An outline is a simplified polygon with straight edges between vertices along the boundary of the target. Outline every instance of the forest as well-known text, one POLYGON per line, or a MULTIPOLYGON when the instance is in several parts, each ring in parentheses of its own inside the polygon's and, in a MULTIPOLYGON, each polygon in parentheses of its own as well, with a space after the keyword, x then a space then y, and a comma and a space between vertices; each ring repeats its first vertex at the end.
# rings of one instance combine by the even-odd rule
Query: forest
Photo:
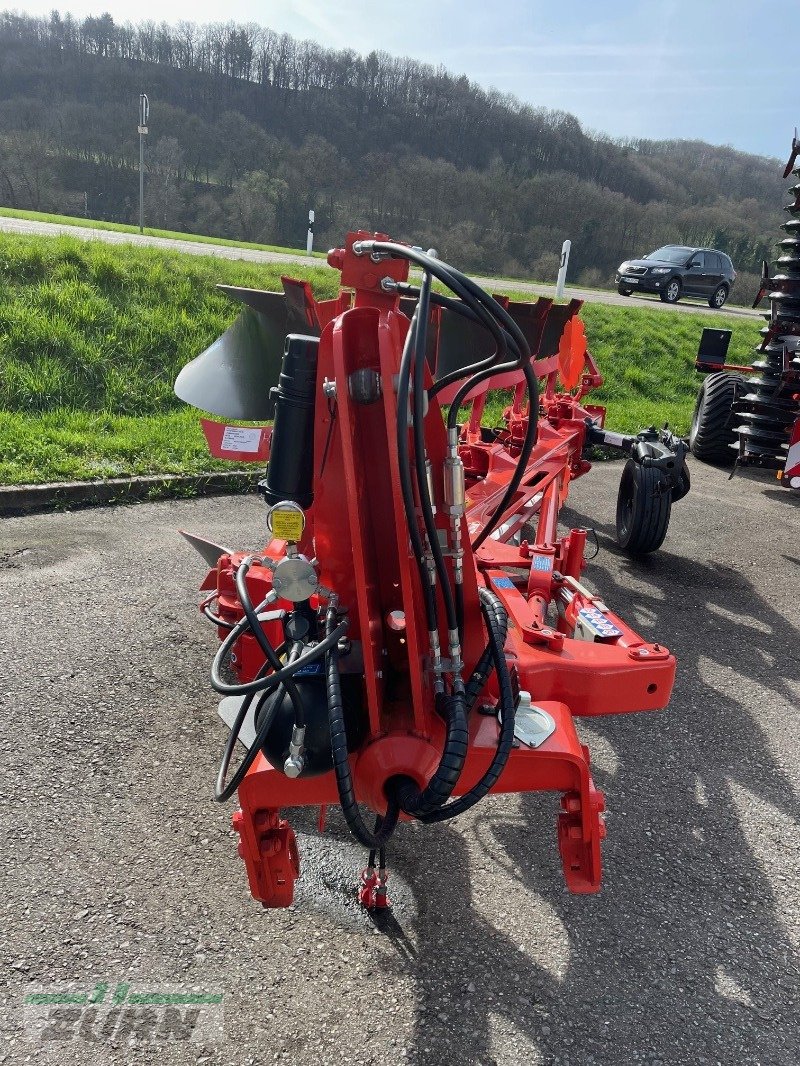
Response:
POLYGON ((586 285, 609 285, 618 262, 666 243, 707 245, 728 252, 741 275, 735 296, 746 299, 763 258, 772 258, 783 198, 779 163, 725 147, 686 141, 618 140, 585 129, 567 112, 537 108, 446 70, 382 53, 333 50, 252 24, 117 24, 109 14, 79 20, 54 12, 47 18, 0 12, 0 205, 132 223, 138 216, 138 96, 146 91, 151 108, 146 148, 146 222, 150 226, 295 247, 304 245, 308 209, 316 211, 317 247, 338 243, 347 229, 364 228, 436 249, 464 269, 552 280, 563 239, 572 239, 571 276, 586 285))

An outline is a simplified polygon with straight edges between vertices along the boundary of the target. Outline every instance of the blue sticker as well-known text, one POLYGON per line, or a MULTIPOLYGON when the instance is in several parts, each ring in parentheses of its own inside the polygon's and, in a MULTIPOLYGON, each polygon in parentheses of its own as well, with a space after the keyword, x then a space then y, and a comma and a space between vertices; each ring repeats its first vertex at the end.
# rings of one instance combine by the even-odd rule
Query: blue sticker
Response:
POLYGON ((500 578, 494 578, 493 582, 497 588, 514 588, 514 582, 510 578, 506 577, 500 578))
POLYGON ((622 631, 615 626, 604 614, 595 608, 591 607, 584 607, 579 612, 579 618, 602 639, 613 639, 622 636, 622 631))
POLYGON ((533 569, 539 571, 550 571, 553 566, 553 558, 550 556, 536 555, 533 562, 533 569))
POLYGON ((302 667, 294 673, 293 677, 298 678, 304 676, 313 676, 322 674, 323 670, 323 664, 321 659, 318 660, 303 667, 302 667))

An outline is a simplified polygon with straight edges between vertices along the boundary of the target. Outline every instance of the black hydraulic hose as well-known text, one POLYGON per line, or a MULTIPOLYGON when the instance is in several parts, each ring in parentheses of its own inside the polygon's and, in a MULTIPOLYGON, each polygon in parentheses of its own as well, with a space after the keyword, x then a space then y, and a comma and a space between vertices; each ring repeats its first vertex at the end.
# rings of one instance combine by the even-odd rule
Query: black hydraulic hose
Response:
POLYGON ((429 823, 443 821, 458 816, 484 798, 500 777, 506 765, 513 746, 515 725, 516 705, 511 677, 505 657, 504 646, 504 629, 500 622, 500 614, 505 615, 505 611, 497 597, 487 589, 479 589, 481 606, 489 635, 489 643, 500 690, 501 727, 497 748, 489 767, 482 777, 467 793, 446 805, 417 816, 422 822, 429 823))
POLYGON ((409 777, 401 776, 391 780, 387 785, 387 791, 395 800, 403 811, 418 818, 446 803, 458 783, 466 757, 468 746, 468 730, 465 699, 463 691, 450 694, 442 692, 436 694, 436 708, 445 720, 446 735, 443 753, 437 769, 423 790, 409 777))
POLYGON ((403 350, 398 380, 397 405, 397 441, 399 476, 410 541, 419 570, 427 623, 429 632, 438 632, 438 613, 435 595, 430 583, 425 564, 423 540, 417 522, 409 453, 408 416, 411 364, 414 355, 416 334, 419 321, 419 303, 411 320, 403 350))
MULTIPOLYGON (((491 673, 493 661, 491 641, 487 645, 473 672, 466 685, 465 694, 468 714, 472 711, 483 688, 491 673)), ((490 600, 481 596, 481 604, 482 610, 488 609, 494 610, 499 630, 498 636, 504 646, 507 635, 508 625, 508 615, 497 597, 492 595, 490 600)))
MULTIPOLYGON (((500 504, 495 509, 491 520, 481 531, 472 546, 476 550, 491 533, 502 516, 517 490, 524 474, 537 437, 538 411, 538 380, 530 364, 531 356, 530 348, 522 331, 505 309, 495 301, 470 279, 451 267, 455 275, 476 298, 484 298, 491 303, 493 311, 515 339, 522 357, 519 366, 525 378, 529 396, 528 424, 517 464, 500 504)), ((459 391, 459 395, 451 406, 448 418, 448 426, 452 417, 457 417, 459 397, 479 382, 493 375, 487 370, 478 375, 459 391)), ((494 373, 499 372, 499 368, 495 368, 494 373)))
MULTIPOLYGON (((457 285, 491 313, 495 320, 495 326, 502 339, 501 323, 514 339, 520 356, 518 364, 510 364, 507 369, 522 369, 529 392, 529 410, 528 425, 517 465, 505 493, 490 522, 486 525, 473 543, 473 549, 477 549, 491 533, 517 490, 524 475, 528 460, 535 444, 538 418, 538 385, 535 373, 530 366, 531 352, 523 332, 504 308, 471 279, 454 268, 413 249, 391 242, 365 241, 360 243, 365 252, 384 253, 414 262, 428 270, 450 287, 457 285)), ((484 371, 474 376, 459 392, 458 399, 481 381, 507 368, 493 357, 484 371)), ((458 404, 453 402, 448 417, 448 426, 457 416, 458 404)))
POLYGON ((504 332, 499 325, 494 314, 483 304, 489 300, 496 308, 500 306, 490 296, 459 272, 446 263, 415 249, 392 242, 362 241, 361 245, 368 251, 382 252, 396 258, 404 258, 420 266, 439 280, 472 307, 495 338, 498 346, 496 353, 488 359, 476 364, 476 369, 505 358, 506 344, 504 332), (483 296, 484 300, 475 297, 470 290, 470 286, 483 296))
MULTIPOLYGON (((425 457, 425 434, 424 425, 426 393, 425 386, 427 329, 430 311, 430 297, 431 275, 425 271, 417 309, 418 318, 414 343, 415 347, 413 373, 413 433, 418 493, 420 508, 443 599, 449 632, 457 631, 459 626, 453 593, 435 521, 429 489, 425 457)), ((407 515, 409 524, 416 523, 416 516, 412 513, 407 515)))
POLYGON ((234 624, 226 621, 211 611, 210 607, 207 604, 202 607, 202 613, 215 625, 228 631, 232 630, 234 628, 234 624))
POLYGON ((526 471, 528 462, 536 442, 538 422, 538 380, 530 363, 525 363, 522 368, 529 394, 529 407, 527 427, 517 464, 501 501, 494 510, 491 518, 472 543, 473 550, 477 550, 494 529, 512 500, 526 471))
MULTIPOLYGON (((495 373, 500 372, 499 364, 500 358, 497 348, 492 355, 474 364, 453 371, 436 380, 429 391, 429 397, 433 397, 446 387, 469 376, 491 367, 495 373)), ((431 291, 431 302, 447 309, 458 315, 489 329, 485 318, 486 312, 482 315, 477 313, 472 302, 468 303, 460 299, 454 299, 437 292, 431 291)), ((518 369, 523 356, 515 340, 508 331, 501 327, 506 346, 512 350, 515 360, 510 369, 518 369)), ((399 292, 413 296, 419 296, 420 288, 402 282, 398 287, 399 292)), ((484 310, 478 304, 478 311, 484 310)))
MULTIPOLYGON (((376 861, 376 856, 380 856, 380 865, 385 867, 385 851, 384 847, 370 849, 368 857, 368 868, 374 868, 376 861)), ((381 827, 383 821, 382 816, 377 815, 373 834, 377 834, 381 827)))
POLYGON ((464 286, 470 294, 480 301, 509 333, 514 339, 522 360, 529 360, 532 354, 523 331, 506 309, 472 279, 455 268, 449 267, 450 271, 460 284, 464 286))
MULTIPOLYGON (((344 622, 337 627, 335 631, 313 646, 303 655, 293 662, 287 664, 268 676, 257 678, 250 682, 229 684, 222 679, 220 672, 222 664, 231 648, 242 632, 249 628, 249 621, 245 616, 227 636, 218 649, 212 664, 211 681, 214 689, 224 695, 243 695, 275 688, 300 670, 314 662, 326 653, 346 631, 348 625, 344 622)), ((266 604, 265 600, 256 610, 257 615, 266 604)))
POLYGON ((524 361, 532 358, 529 346, 522 330, 502 305, 470 278, 457 269, 418 250, 392 242, 367 240, 359 243, 365 252, 385 253, 397 258, 404 258, 416 263, 436 276, 455 292, 457 288, 464 290, 489 312, 495 321, 495 328, 499 329, 501 323, 514 338, 524 361))
POLYGON ((464 403, 468 394, 482 382, 498 374, 519 370, 520 366, 515 362, 507 362, 487 369, 468 378, 456 394, 451 403, 448 410, 447 423, 448 430, 456 429, 459 410, 464 403))
MULTIPOLYGON (((371 832, 365 823, 357 804, 349 761, 336 642, 326 651, 326 683, 332 755, 339 799, 345 819, 351 831, 358 841, 368 849, 379 849, 388 841, 395 829, 399 815, 399 808, 396 802, 389 797, 386 812, 375 831, 371 832)), ((341 630, 342 625, 336 626, 336 610, 330 607, 326 616, 326 639, 341 630)))
MULTIPOLYGON (((249 555, 241 563, 236 572, 235 582, 238 596, 251 630, 267 660, 274 671, 279 671, 283 666, 271 643, 262 628, 252 604, 246 582, 246 575, 255 562, 255 557, 249 555)), ((300 728, 305 726, 305 714, 301 697, 293 680, 289 676, 284 684, 291 701, 295 717, 295 725, 300 728)))
MULTIPOLYGON (((284 696, 284 685, 279 685, 276 690, 263 691, 259 696, 253 716, 255 720, 264 701, 270 699, 269 703, 253 742, 246 752, 231 781, 226 783, 226 779, 234 749, 249 708, 256 694, 251 693, 244 697, 232 727, 220 765, 215 786, 215 799, 220 802, 226 802, 238 788, 265 742, 277 709, 284 696)), ((268 669, 269 664, 265 662, 260 669, 258 676, 268 669)))
MULTIPOLYGON (((473 310, 472 304, 432 291, 431 302, 475 323, 485 326, 484 319, 473 310)), ((497 350, 493 355, 484 359, 470 368, 459 369, 437 380, 432 389, 432 394, 436 394, 440 390, 467 373, 474 373, 486 368, 483 364, 491 365, 498 363, 497 350)), ((507 347, 518 361, 523 357, 515 340, 508 331, 501 327, 507 347)))

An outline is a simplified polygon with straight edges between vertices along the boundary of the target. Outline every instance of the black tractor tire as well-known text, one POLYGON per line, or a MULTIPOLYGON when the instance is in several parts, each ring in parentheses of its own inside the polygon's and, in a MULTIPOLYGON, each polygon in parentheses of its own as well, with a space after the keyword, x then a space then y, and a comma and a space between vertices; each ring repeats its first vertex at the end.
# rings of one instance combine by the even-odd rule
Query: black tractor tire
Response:
POLYGON ((682 286, 679 278, 672 278, 667 282, 659 293, 661 301, 672 304, 677 303, 680 298, 682 291, 682 286))
POLYGON ((620 284, 617 288, 619 294, 627 297, 631 295, 633 290, 629 287, 620 284))
POLYGON ((737 435, 734 431, 737 419, 732 410, 732 405, 747 385, 746 378, 739 374, 723 371, 708 375, 702 383, 696 400, 689 438, 690 451, 700 461, 711 464, 726 465, 733 463, 734 454, 731 446, 737 443, 737 435))
POLYGON ((710 307, 716 309, 721 309, 725 303, 728 297, 729 289, 725 283, 721 284, 715 289, 708 302, 710 307))
POLYGON ((657 550, 664 541, 671 516, 672 496, 667 475, 656 467, 645 467, 629 458, 623 470, 618 493, 616 518, 617 540, 621 548, 630 555, 643 555, 657 550))

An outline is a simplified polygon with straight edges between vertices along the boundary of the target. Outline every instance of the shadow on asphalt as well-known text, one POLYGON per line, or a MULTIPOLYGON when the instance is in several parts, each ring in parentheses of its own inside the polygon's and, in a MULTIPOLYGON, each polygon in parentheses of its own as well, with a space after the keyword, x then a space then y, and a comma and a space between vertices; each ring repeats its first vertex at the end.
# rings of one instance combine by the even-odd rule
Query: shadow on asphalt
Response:
MULTIPOLYGON (((800 822, 800 809, 792 785, 776 762, 754 707, 726 694, 738 690, 732 671, 743 670, 758 686, 791 705, 793 694, 782 671, 797 671, 798 631, 762 599, 740 571, 662 552, 632 563, 619 553, 611 527, 598 526, 601 549, 615 557, 610 566, 591 568, 591 585, 624 617, 645 612, 649 630, 666 638, 680 665, 675 691, 667 712, 581 720, 613 750, 615 768, 595 766, 595 782, 607 792, 609 834, 604 846, 604 885, 598 896, 570 896, 563 882, 555 835, 556 801, 551 793, 488 802, 461 833, 446 826, 407 828, 392 840, 389 868, 400 871, 410 898, 370 920, 393 948, 381 993, 390 995, 393 969, 413 977, 417 998, 415 1038, 408 1060, 420 1066, 493 1066, 498 1030, 502 1035, 502 1062, 611 1066, 635 1063, 795 1066, 800 1034, 796 1005, 798 958, 752 840, 745 833, 733 790, 793 826, 800 822), (567 963, 549 966, 519 947, 527 906, 551 916, 552 947, 567 963), (476 861, 489 864, 489 892, 508 894, 494 902, 489 920, 472 880, 476 861), (778 666, 787 652, 796 658, 778 666)), ((587 525, 587 517, 567 508, 562 513, 565 525, 587 525)), ((346 841, 346 827, 336 818, 328 831, 346 841)))
MULTIPOLYGON (((765 688, 791 705, 793 695, 784 679, 777 650, 797 647, 798 632, 757 595, 741 572, 662 552, 641 562, 620 561, 620 578, 631 572, 636 592, 619 584, 607 569, 593 568, 592 579, 599 592, 625 616, 633 604, 652 615, 652 632, 668 634, 679 663, 679 677, 669 712, 590 720, 592 731, 606 738, 617 758, 615 774, 596 771, 596 782, 610 793, 604 888, 597 897, 572 897, 565 890, 557 857, 552 796, 522 796, 518 811, 484 814, 481 835, 492 840, 492 859, 522 881, 521 890, 508 903, 509 922, 504 929, 484 919, 474 905, 465 838, 446 828, 424 835, 399 834, 394 853, 416 891, 418 910, 418 957, 409 961, 417 981, 419 1008, 414 1058, 416 1063, 493 1063, 492 1027, 504 1022, 540 1053, 543 1063, 795 1063, 790 1049, 800 1047, 800 1028, 795 1001, 798 958, 774 902, 772 889, 743 829, 730 784, 793 825, 800 817, 793 787, 774 759, 756 712, 722 692, 719 680, 740 665, 765 688), (531 895, 545 901, 561 920, 569 945, 569 965, 557 976, 520 951, 513 916, 531 895)), ((607 534, 602 548, 620 554, 607 534)), ((533 1061, 521 1047, 519 1063, 533 1061)), ((506 1037, 504 1061, 512 1062, 506 1037)), ((566 523, 581 524, 573 511, 566 523)))

